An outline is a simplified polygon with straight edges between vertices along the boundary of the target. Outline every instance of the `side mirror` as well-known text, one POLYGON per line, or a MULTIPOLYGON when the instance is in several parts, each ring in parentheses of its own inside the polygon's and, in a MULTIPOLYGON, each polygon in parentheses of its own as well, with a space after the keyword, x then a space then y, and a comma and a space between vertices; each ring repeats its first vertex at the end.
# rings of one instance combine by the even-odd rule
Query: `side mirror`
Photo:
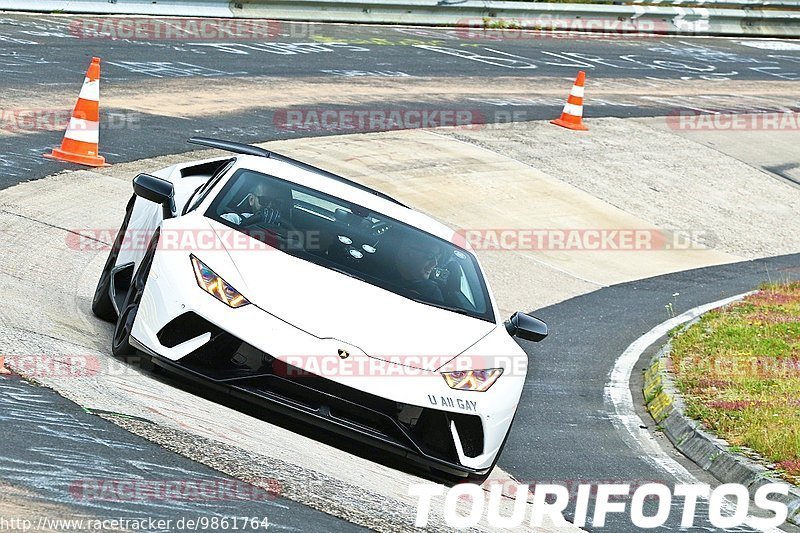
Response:
POLYGON ((549 332, 547 324, 542 320, 521 312, 515 312, 505 324, 507 330, 510 335, 534 342, 540 341, 547 337, 549 332))
POLYGON ((167 219, 175 216, 174 188, 172 183, 163 179, 147 174, 141 173, 134 178, 133 183, 134 192, 137 196, 161 205, 163 209, 163 218, 167 219))

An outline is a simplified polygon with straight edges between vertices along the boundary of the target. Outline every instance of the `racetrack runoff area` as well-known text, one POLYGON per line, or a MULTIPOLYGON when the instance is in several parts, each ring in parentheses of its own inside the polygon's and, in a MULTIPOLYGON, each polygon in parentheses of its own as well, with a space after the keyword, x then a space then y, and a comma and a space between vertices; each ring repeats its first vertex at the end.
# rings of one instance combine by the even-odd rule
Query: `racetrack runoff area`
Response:
MULTIPOLYGON (((569 132, 544 122, 515 123, 471 129, 412 130, 271 142, 264 146, 374 186, 456 228, 461 228, 477 249, 504 314, 542 307, 609 285, 665 273, 796 251, 800 245, 800 188, 785 177, 762 170, 764 166, 787 168, 798 161, 798 130, 752 131, 675 132, 663 119, 606 119, 590 120, 588 133, 569 132)), ((36 379, 86 408, 137 417, 153 424, 112 415, 109 419, 160 444, 243 480, 278 478, 286 496, 368 527, 394 531, 413 528, 416 499, 407 495, 407 487, 420 479, 206 400, 141 373, 125 368, 84 379, 41 376, 36 379), (196 406, 187 414, 185 404, 196 406)), ((76 232, 118 228, 131 189, 130 180, 136 173, 211 154, 197 152, 117 165, 104 170, 67 172, 0 191, 0 219, 9 236, 1 240, 0 286, 6 294, 25 294, 26 298, 9 298, 0 311, 0 352, 7 354, 91 355, 111 369, 109 350, 112 327, 91 316, 90 300, 107 252, 74 246, 76 232)))

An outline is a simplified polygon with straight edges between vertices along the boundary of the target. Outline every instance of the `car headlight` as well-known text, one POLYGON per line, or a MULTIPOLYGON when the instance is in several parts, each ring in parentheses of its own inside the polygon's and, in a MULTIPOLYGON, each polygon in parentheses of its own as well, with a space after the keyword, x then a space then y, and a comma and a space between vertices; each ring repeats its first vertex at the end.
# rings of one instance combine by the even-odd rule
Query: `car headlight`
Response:
POLYGON ((448 372, 442 372, 443 377, 450 388, 460 390, 484 392, 490 388, 504 371, 501 367, 496 369, 472 370, 448 372))
POLYGON ((191 261, 197 282, 200 287, 208 293, 232 308, 236 308, 244 306, 250 303, 246 298, 237 291, 228 283, 201 261, 191 254, 190 256, 191 261))

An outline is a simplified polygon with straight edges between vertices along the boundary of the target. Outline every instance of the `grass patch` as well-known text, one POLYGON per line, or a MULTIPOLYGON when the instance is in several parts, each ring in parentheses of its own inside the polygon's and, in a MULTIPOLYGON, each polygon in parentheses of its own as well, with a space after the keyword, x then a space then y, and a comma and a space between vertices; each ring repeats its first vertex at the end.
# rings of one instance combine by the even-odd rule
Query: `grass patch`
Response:
POLYGON ((758 292, 737 303, 703 315, 698 322, 673 337, 671 357, 677 387, 684 396, 688 415, 700 421, 730 443, 733 449, 750 448, 776 466, 776 472, 790 482, 800 485, 800 282, 764 285, 758 292))

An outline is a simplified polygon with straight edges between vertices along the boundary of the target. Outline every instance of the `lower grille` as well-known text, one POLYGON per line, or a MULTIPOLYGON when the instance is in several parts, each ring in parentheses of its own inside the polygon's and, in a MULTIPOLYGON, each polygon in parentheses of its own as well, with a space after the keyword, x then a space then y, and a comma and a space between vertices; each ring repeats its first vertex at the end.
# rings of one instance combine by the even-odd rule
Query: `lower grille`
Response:
POLYGON ((278 360, 222 330, 193 313, 186 313, 166 326, 159 334, 159 340, 179 343, 209 331, 213 334, 210 341, 180 360, 180 365, 217 382, 225 382, 238 389, 269 400, 277 401, 322 417, 423 455, 458 464, 458 457, 450 429, 451 421, 455 423, 465 456, 475 457, 483 453, 484 434, 480 416, 452 413, 396 402, 355 389, 307 372, 278 360))

